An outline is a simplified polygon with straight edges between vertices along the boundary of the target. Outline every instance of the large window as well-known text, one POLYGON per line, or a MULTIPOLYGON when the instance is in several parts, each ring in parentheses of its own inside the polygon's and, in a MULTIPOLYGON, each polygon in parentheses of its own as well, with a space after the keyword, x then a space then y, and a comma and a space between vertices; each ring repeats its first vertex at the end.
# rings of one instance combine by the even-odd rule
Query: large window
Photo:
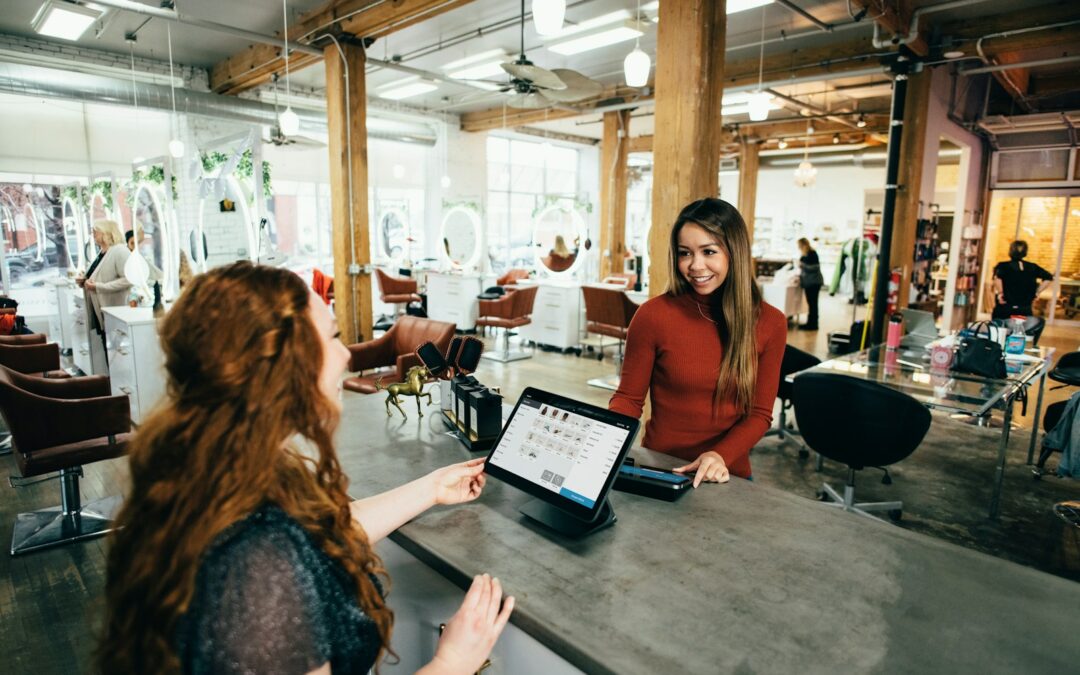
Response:
POLYGON ((492 269, 496 274, 515 267, 531 268, 533 264, 532 237, 533 233, 532 220, 534 211, 550 199, 574 199, 577 191, 578 163, 578 150, 549 144, 509 139, 491 136, 487 140, 488 183, 487 202, 487 226, 488 254, 492 269))

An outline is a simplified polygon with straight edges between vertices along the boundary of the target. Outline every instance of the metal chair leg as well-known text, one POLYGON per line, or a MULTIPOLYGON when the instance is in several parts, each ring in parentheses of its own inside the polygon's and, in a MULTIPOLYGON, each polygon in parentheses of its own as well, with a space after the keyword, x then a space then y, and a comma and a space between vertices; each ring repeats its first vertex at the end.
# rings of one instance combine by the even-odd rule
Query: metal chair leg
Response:
POLYGON ((113 517, 121 503, 121 496, 112 496, 83 505, 81 501, 78 479, 82 472, 80 466, 61 470, 61 505, 17 515, 12 536, 11 555, 15 556, 50 547, 101 536, 113 530, 113 517))

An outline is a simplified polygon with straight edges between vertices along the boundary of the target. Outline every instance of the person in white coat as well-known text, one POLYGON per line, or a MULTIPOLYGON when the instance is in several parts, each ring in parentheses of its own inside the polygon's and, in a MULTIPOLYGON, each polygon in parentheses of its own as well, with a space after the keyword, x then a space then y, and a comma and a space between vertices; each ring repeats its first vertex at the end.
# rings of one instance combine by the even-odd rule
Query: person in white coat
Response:
POLYGON ((77 284, 84 288, 87 304, 94 309, 88 317, 99 334, 104 334, 104 324, 102 308, 112 306, 121 306, 127 304, 127 295, 132 283, 124 276, 124 268, 130 254, 119 225, 115 221, 103 219, 95 220, 92 228, 94 241, 101 252, 91 265, 85 276, 76 279, 77 284))

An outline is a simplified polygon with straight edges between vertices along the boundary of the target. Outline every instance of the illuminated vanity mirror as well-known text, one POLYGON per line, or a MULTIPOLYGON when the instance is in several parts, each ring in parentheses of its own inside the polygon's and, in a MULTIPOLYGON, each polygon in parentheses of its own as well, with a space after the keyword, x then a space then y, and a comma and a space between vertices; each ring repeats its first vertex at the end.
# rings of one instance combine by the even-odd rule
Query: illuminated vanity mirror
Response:
POLYGON ((163 196, 159 187, 149 183, 141 183, 136 190, 134 204, 135 235, 137 243, 137 250, 148 264, 161 271, 162 287, 168 290, 171 279, 170 274, 171 247, 169 239, 168 223, 163 206, 163 196))
MULTIPOLYGON (((86 269, 87 265, 83 250, 84 238, 84 224, 77 205, 71 198, 65 197, 62 202, 62 213, 65 242, 70 267, 82 269, 86 269)), ((42 252, 42 247, 38 246, 38 257, 42 252)))
POLYGON ((570 276, 581 263, 585 253, 584 244, 587 237, 587 227, 583 216, 575 209, 554 204, 542 210, 534 220, 534 248, 538 269, 542 269, 555 276, 570 276))
POLYGON ((235 175, 208 180, 201 202, 197 236, 189 237, 189 254, 193 261, 201 262, 204 256, 206 269, 228 264, 238 260, 253 260, 258 252, 255 238, 256 226, 254 222, 247 192, 235 175), (197 242, 202 239, 203 250, 199 250, 197 242))
POLYGON ((404 210, 396 207, 382 208, 377 223, 378 249, 379 257, 389 261, 392 267, 400 266, 405 260, 408 247, 408 217, 404 210))
POLYGON ((450 208, 444 215, 441 226, 441 253, 454 269, 470 269, 477 265, 481 253, 480 246, 481 223, 479 215, 476 210, 462 205, 450 208))

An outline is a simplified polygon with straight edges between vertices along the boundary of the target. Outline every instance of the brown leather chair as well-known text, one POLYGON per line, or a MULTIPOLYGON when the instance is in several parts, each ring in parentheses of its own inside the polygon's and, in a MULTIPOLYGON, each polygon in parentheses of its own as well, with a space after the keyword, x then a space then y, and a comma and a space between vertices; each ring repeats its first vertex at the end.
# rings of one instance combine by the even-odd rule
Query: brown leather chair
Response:
POLYGON ((351 351, 350 371, 357 372, 372 369, 377 369, 366 375, 346 378, 343 382, 344 389, 361 393, 369 394, 377 392, 376 382, 381 379, 387 382, 397 382, 404 381, 408 368, 422 364, 414 352, 419 345, 428 341, 433 342, 441 353, 445 353, 456 330, 456 324, 409 316, 401 316, 381 337, 365 342, 351 345, 347 348, 351 351))
MULTIPOLYGON (((18 373, 0 366, 0 410, 11 432, 16 459, 22 480, 59 471, 62 505, 17 515, 12 536, 11 555, 17 555, 44 548, 103 535, 112 529, 112 517, 120 502, 120 496, 110 497, 82 505, 78 482, 83 465, 121 456, 125 453, 131 425, 129 399, 125 396, 112 396, 108 376, 93 376, 65 379, 51 379, 18 373)), ((16 487, 49 479, 17 482, 13 477, 12 485, 16 487)))
POLYGON ((506 363, 510 361, 531 358, 531 354, 519 350, 511 351, 509 345, 509 330, 531 323, 531 316, 538 288, 534 285, 519 289, 498 299, 479 301, 479 315, 475 325, 483 327, 499 327, 504 328, 501 351, 483 353, 482 357, 506 363))
POLYGON ((517 290, 513 288, 516 285, 517 281, 530 278, 527 270, 516 268, 512 268, 503 275, 499 277, 496 282, 497 286, 511 287, 505 290, 517 290))
POLYGON ((0 336, 0 364, 20 373, 40 375, 52 378, 66 378, 70 375, 61 369, 59 344, 47 343, 45 334, 23 335, 0 336))
MULTIPOLYGON (((586 314, 586 332, 617 338, 618 342, 618 353, 616 363, 616 375, 603 378, 595 378, 588 381, 588 385, 614 390, 618 388, 620 378, 623 355, 623 342, 626 338, 628 327, 639 306, 626 295, 625 290, 595 285, 582 285, 586 314)), ((603 358, 603 343, 601 337, 600 354, 599 358, 603 358)))
POLYGON ((387 274, 382 270, 376 267, 375 272, 380 294, 380 299, 385 303, 395 305, 395 314, 403 314, 405 306, 412 302, 421 302, 422 298, 417 292, 417 281, 412 279, 393 277, 387 274))

